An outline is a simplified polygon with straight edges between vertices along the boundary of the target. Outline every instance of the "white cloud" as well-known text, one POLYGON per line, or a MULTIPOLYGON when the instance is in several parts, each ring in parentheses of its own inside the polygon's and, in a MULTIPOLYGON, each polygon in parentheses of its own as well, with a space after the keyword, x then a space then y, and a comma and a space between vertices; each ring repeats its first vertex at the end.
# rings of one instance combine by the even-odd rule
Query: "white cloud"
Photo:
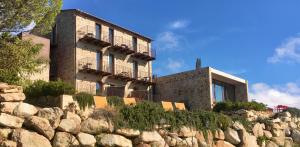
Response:
POLYGON ((285 62, 290 63, 300 63, 300 37, 292 37, 288 39, 281 45, 282 46, 276 48, 273 56, 268 58, 268 62, 271 63, 285 62))
POLYGON ((175 21, 171 23, 170 24, 170 28, 173 29, 178 29, 187 27, 189 23, 189 21, 185 20, 178 20, 176 21, 175 21))
POLYGON ((160 50, 174 50, 178 49, 179 43, 181 37, 178 35, 172 32, 168 31, 164 32, 163 32, 158 35, 156 39, 155 45, 157 45, 157 48, 158 46, 160 50))
POLYGON ((184 65, 184 61, 180 59, 179 60, 175 60, 171 58, 168 58, 167 65, 168 70, 171 72, 179 72, 184 65))
POLYGON ((279 105, 286 105, 290 107, 296 107, 300 108, 300 94, 298 90, 300 89, 300 87, 296 85, 294 84, 296 83, 288 83, 284 85, 280 86, 271 86, 265 83, 254 83, 250 88, 250 93, 249 95, 250 99, 267 104, 269 107, 273 107, 279 105), (292 88, 292 89, 289 88, 293 87, 292 88), (295 89, 296 91, 296 92, 294 91, 295 89))

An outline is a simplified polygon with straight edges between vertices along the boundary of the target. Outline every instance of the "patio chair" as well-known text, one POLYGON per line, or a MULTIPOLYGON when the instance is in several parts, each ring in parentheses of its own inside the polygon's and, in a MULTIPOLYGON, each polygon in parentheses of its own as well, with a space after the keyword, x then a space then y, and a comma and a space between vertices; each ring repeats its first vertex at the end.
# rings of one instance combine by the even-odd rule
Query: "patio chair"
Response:
POLYGON ((107 107, 108 107, 108 103, 106 97, 100 96, 94 96, 95 108, 96 109, 102 108, 103 109, 107 107))
POLYGON ((162 106, 165 111, 173 111, 174 110, 173 107, 172 102, 161 101, 162 106))
POLYGON ((186 108, 184 103, 181 103, 175 102, 175 108, 178 110, 186 110, 186 108))

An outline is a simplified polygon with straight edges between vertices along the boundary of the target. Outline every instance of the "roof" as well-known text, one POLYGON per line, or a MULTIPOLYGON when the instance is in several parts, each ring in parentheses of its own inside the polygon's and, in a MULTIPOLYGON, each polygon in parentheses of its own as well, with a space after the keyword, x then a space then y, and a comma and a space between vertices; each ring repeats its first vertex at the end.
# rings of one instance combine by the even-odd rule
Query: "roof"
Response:
POLYGON ((118 25, 117 25, 105 20, 93 15, 86 12, 84 12, 78 9, 64 9, 66 10, 61 10, 61 12, 73 12, 77 14, 77 15, 81 15, 87 17, 88 17, 97 21, 99 21, 113 27, 132 34, 138 37, 145 39, 145 40, 150 42, 153 41, 151 38, 145 36, 138 33, 125 28, 118 25))

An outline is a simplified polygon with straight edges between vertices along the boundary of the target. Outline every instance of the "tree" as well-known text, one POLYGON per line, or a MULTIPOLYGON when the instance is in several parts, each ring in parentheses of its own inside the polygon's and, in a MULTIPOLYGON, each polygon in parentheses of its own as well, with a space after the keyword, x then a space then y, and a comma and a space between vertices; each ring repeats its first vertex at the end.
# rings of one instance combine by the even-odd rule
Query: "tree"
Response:
POLYGON ((40 70, 39 66, 44 63, 43 59, 37 58, 37 56, 42 46, 41 44, 34 44, 29 40, 22 40, 18 37, 17 36, 13 36, 7 33, 3 33, 0 37, 0 81, 12 84, 20 84, 21 81, 26 78, 27 75, 31 74, 40 70))
POLYGON ((0 31, 3 32, 18 32, 31 23, 35 22, 35 26, 32 31, 33 32, 37 34, 45 34, 49 32, 50 31, 55 20, 56 15, 60 12, 62 5, 62 0, 1 0, 0 3, 0 31))

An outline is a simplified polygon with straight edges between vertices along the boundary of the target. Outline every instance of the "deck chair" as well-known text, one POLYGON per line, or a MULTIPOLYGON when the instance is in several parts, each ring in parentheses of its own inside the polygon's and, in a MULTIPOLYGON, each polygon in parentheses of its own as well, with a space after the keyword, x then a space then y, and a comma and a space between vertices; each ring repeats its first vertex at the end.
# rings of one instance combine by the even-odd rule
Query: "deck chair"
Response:
POLYGON ((161 101, 162 106, 165 111, 173 111, 174 110, 173 107, 172 102, 161 101))
POLYGON ((175 102, 175 108, 178 110, 186 110, 186 108, 184 103, 181 103, 175 102))
POLYGON ((135 98, 123 98, 124 104, 127 105, 136 105, 136 101, 135 98))
POLYGON ((108 107, 108 103, 106 97, 100 96, 94 96, 95 108, 96 109, 102 108, 103 109, 107 107, 108 107))

